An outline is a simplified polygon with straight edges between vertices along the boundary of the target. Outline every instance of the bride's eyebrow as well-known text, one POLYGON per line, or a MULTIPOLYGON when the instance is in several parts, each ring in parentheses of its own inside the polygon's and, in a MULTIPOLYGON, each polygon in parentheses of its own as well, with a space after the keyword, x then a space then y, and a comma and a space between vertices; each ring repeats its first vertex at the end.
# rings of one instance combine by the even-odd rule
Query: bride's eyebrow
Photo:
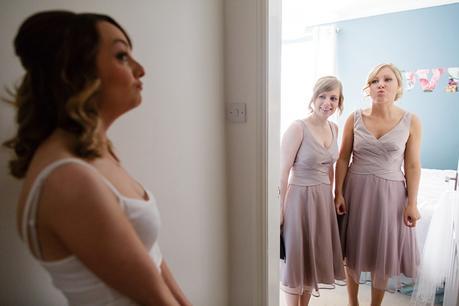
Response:
POLYGON ((126 46, 126 47, 130 49, 131 48, 129 44, 123 39, 118 38, 114 38, 116 39, 113 39, 112 45, 114 45, 118 43, 120 43, 126 46))

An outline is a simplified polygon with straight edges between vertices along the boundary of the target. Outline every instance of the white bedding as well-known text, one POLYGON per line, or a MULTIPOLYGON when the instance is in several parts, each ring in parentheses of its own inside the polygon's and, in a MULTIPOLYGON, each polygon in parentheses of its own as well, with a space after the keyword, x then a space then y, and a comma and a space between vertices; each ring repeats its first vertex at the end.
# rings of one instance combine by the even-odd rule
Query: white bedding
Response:
POLYGON ((446 191, 450 191, 454 190, 455 181, 451 180, 449 182, 445 182, 445 177, 455 177, 457 171, 452 170, 422 169, 421 170, 421 176, 418 194, 418 207, 421 217, 416 227, 417 238, 419 250, 422 253, 423 248, 433 212, 442 194, 446 191))
POLYGON ((455 181, 445 182, 445 177, 456 177, 456 172, 452 170, 442 170, 422 169, 420 189, 418 195, 418 205, 421 215, 421 219, 416 228, 418 241, 421 253, 421 261, 415 286, 410 302, 410 306, 430 306, 434 304, 437 288, 444 288, 444 295, 443 306, 457 306, 459 299, 459 247, 458 243, 459 231, 459 192, 453 190, 455 181))

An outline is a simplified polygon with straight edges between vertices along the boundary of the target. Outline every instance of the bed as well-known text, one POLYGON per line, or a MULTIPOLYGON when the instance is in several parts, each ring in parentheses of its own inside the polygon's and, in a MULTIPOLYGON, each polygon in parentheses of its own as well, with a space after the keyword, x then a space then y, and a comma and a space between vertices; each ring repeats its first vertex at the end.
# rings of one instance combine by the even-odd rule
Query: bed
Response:
POLYGON ((422 169, 420 185, 418 196, 418 208, 421 214, 421 219, 416 227, 418 244, 421 256, 421 263, 418 271, 418 275, 410 303, 413 306, 425 306, 432 305, 436 302, 443 302, 443 306, 457 306, 459 301, 459 191, 457 191, 457 171, 448 170, 422 169))

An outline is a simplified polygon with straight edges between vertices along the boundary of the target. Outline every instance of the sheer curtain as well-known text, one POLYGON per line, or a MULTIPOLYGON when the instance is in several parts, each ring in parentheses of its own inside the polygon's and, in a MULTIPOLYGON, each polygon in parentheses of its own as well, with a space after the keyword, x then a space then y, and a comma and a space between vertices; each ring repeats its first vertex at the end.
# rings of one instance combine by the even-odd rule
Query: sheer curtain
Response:
MULTIPOLYGON (((319 26, 309 27, 302 31, 295 32, 291 30, 283 33, 281 68, 281 137, 292 121, 300 118, 304 118, 309 112, 308 107, 309 101, 312 95, 312 88, 317 78, 326 75, 336 75, 336 41, 337 29, 335 25, 319 26)), ((336 121, 336 117, 334 114, 332 120, 336 121)))

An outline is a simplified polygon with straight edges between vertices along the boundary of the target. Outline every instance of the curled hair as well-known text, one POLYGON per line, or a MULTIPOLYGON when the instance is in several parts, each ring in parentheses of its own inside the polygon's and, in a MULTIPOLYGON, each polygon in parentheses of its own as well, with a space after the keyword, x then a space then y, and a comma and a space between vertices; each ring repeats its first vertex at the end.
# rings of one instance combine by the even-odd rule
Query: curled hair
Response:
POLYGON ((16 120, 18 127, 16 136, 5 142, 4 146, 13 150, 16 156, 9 163, 10 173, 17 178, 24 177, 34 154, 39 145, 56 129, 60 128, 74 135, 76 140, 72 152, 77 156, 90 159, 100 156, 103 149, 111 145, 101 140, 99 132, 102 126, 95 100, 101 84, 96 73, 96 60, 100 39, 96 23, 103 21, 108 22, 120 29, 127 39, 131 47, 131 41, 121 26, 109 16, 89 13, 78 14, 66 11, 45 11, 33 15, 26 19, 20 27, 14 41, 15 52, 26 71, 21 83, 17 89, 12 102, 17 108, 16 120))
POLYGON ((334 76, 325 76, 318 79, 315 84, 313 88, 313 94, 308 107, 311 112, 313 112, 313 107, 314 102, 320 94, 331 91, 338 88, 339 90, 339 99, 338 104, 339 114, 341 114, 343 110, 344 106, 344 102, 343 87, 341 82, 334 76))
POLYGON ((394 73, 398 83, 398 87, 394 101, 396 101, 401 97, 403 93, 403 89, 402 76, 400 71, 394 64, 388 63, 386 64, 380 64, 373 68, 368 75, 366 84, 365 85, 363 89, 363 90, 368 97, 369 95, 369 90, 371 83, 376 76, 382 69, 387 67, 388 68, 394 73))

